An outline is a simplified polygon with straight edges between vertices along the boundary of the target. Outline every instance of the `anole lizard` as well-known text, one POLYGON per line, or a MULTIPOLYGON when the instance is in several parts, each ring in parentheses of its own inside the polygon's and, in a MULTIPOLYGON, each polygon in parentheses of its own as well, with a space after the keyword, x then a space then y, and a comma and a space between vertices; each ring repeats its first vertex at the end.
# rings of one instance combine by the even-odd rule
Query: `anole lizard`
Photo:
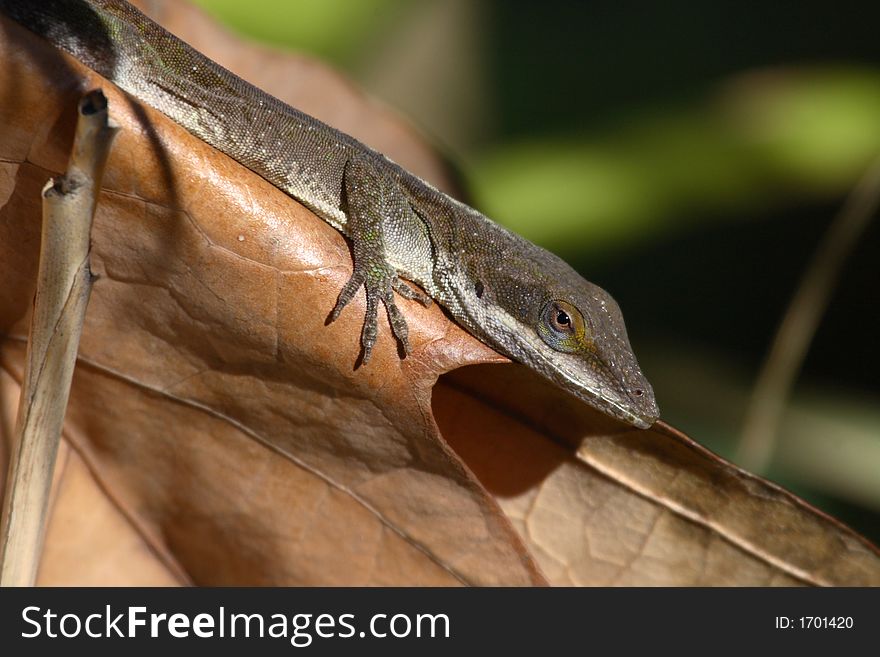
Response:
POLYGON ((50 41, 138 99, 159 110, 198 137, 244 165, 315 212, 350 240, 355 267, 328 319, 334 320, 362 286, 366 292, 366 314, 361 337, 364 364, 368 362, 377 336, 379 303, 383 304, 395 336, 409 353, 407 323, 395 304, 394 293, 429 305, 432 297, 475 337, 532 369, 608 415, 645 429, 660 416, 651 386, 640 371, 630 346, 618 305, 604 290, 585 280, 560 258, 502 227, 469 206, 460 203, 353 138, 276 99, 238 77, 179 40, 123 0, 0 0, 0 11, 50 41), (402 278, 416 282, 427 294, 410 287, 402 278))

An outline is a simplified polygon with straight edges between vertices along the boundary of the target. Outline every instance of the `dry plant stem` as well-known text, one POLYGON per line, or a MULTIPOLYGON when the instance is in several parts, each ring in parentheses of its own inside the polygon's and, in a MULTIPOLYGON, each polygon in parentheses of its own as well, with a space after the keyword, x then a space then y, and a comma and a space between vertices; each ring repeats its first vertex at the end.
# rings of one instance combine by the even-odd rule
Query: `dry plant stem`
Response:
POLYGON ((100 90, 89 92, 80 102, 77 128, 67 174, 47 184, 43 190, 43 217, 40 260, 35 300, 9 473, 3 507, 3 520, 0 547, 0 586, 31 586, 34 582, 41 552, 51 483, 70 386, 92 281, 88 261, 91 225, 106 159, 116 129, 108 121, 106 98, 100 90))
POLYGON ((752 394, 735 460, 746 469, 758 473, 765 471, 774 452, 781 418, 793 384, 802 364, 819 323, 826 309, 844 263, 880 206, 880 157, 865 173, 830 226, 805 273, 781 323, 752 394))

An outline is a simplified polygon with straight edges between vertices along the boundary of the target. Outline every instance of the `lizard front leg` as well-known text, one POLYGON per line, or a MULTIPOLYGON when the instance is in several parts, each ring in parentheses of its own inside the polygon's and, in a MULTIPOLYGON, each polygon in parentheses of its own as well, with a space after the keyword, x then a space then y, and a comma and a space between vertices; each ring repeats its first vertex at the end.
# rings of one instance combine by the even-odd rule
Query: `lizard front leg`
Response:
POLYGON ((342 310, 351 300, 362 285, 366 290, 366 310, 361 339, 362 347, 362 364, 369 362, 378 331, 378 305, 381 300, 385 308, 393 332, 406 354, 410 353, 407 324, 394 300, 394 291, 408 299, 415 299, 427 306, 432 302, 430 297, 412 288, 399 278, 397 270, 389 263, 386 246, 387 225, 404 225, 411 208, 408 201, 391 175, 367 156, 355 155, 346 162, 343 175, 343 208, 347 216, 346 233, 351 242, 354 262, 353 274, 341 290, 335 306, 328 317, 328 323, 337 319, 342 310))

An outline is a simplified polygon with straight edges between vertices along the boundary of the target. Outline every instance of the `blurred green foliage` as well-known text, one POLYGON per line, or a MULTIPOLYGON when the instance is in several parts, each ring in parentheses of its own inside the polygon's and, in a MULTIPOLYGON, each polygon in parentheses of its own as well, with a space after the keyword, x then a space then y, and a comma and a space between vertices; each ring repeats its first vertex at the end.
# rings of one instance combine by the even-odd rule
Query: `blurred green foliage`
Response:
POLYGON ((310 52, 323 59, 343 66, 353 60, 386 25, 386 18, 396 16, 405 0, 260 0, 256 2, 243 2, 239 0, 195 0, 201 5, 241 32, 263 42, 310 52))
POLYGON ((523 140, 499 145, 479 160, 473 173, 480 206, 492 216, 502 217, 508 226, 558 250, 575 239, 591 250, 605 249, 610 241, 644 239, 678 221, 691 220, 701 213, 734 212, 744 218, 757 207, 787 199, 832 197, 854 181, 880 149, 880 71, 840 69, 770 74, 768 79, 745 80, 694 106, 641 114, 616 129, 590 137, 523 140))
MULTIPOLYGON (((308 51, 336 65, 424 128, 459 161, 477 206, 498 221, 565 256, 587 276, 611 290, 623 307, 634 346, 655 386, 663 417, 728 458, 734 453, 751 384, 802 270, 840 204, 871 160, 880 155, 880 4, 874 0, 749 4, 728 0, 649 3, 624 0, 517 2, 499 0, 197 0, 237 29, 263 41, 308 51)), ((880 542, 880 350, 876 345, 880 327, 880 222, 875 222, 852 256, 804 366, 772 465, 765 473, 880 542)))

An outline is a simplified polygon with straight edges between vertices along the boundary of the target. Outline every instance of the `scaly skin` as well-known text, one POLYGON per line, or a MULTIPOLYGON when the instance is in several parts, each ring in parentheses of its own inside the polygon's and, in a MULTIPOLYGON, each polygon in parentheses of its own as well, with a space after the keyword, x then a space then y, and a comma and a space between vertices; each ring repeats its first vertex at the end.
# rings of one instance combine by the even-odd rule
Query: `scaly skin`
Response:
POLYGON ((433 298, 473 335, 514 360, 518 360, 605 413, 644 429, 660 416, 651 387, 641 372, 630 347, 619 307, 606 292, 584 279, 559 258, 498 225, 474 209, 456 201, 353 138, 268 95, 197 52, 121 0, 0 0, 0 10, 193 133, 283 190, 346 235, 352 245, 355 272, 342 290, 329 318, 334 320, 362 285, 367 293, 367 310, 362 334, 363 362, 368 362, 376 338, 378 305, 382 301, 397 339, 409 351, 406 322, 395 305, 393 292, 427 303, 433 298), (419 283, 428 297, 402 281, 401 277, 419 283))

